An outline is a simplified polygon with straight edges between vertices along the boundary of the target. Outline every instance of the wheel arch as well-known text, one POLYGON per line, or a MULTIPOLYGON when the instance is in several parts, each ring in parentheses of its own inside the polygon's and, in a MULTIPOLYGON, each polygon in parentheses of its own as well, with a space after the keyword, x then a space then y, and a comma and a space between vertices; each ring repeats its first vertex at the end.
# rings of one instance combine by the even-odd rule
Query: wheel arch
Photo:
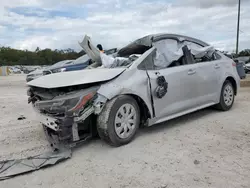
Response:
MULTIPOLYGON (((132 97, 137 103, 139 107, 141 114, 142 112, 141 117, 145 119, 140 119, 145 121, 148 119, 153 117, 153 108, 151 103, 150 98, 146 92, 147 92, 147 85, 144 86, 144 85, 138 89, 128 86, 121 86, 122 84, 111 83, 103 85, 100 89, 99 89, 97 93, 103 96, 109 101, 121 95, 127 95, 132 97)), ((142 82, 146 80, 142 79, 142 82)))
POLYGON ((136 100, 136 101, 138 105, 140 110, 140 114, 141 120, 140 122, 144 123, 148 120, 146 119, 150 119, 152 117, 148 107, 145 102, 140 96, 133 94, 125 94, 132 97, 136 100))
POLYGON ((224 82, 226 81, 230 81, 234 89, 234 90, 235 93, 233 94, 237 95, 237 88, 238 90, 236 81, 232 76, 228 76, 224 82))
POLYGON ((139 107, 140 113, 140 121, 143 126, 144 122, 145 124, 147 120, 148 119, 152 118, 151 112, 150 112, 149 108, 144 100, 139 96, 135 94, 129 93, 121 93, 123 94, 116 95, 110 99, 108 100, 110 101, 115 98, 121 95, 126 95, 131 97, 135 100, 139 107))

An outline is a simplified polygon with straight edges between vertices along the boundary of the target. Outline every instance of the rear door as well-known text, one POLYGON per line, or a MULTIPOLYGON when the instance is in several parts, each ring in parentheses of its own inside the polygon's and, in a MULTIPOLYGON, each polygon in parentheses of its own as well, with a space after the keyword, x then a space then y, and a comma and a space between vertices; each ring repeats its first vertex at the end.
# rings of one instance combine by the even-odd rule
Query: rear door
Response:
MULTIPOLYGON (((215 53, 210 57, 208 59, 208 57, 200 61, 196 61, 196 70, 197 78, 198 94, 197 98, 195 102, 198 106, 208 105, 209 104, 216 103, 218 96, 218 90, 220 83, 219 84, 220 76, 221 63, 217 58, 215 53)), ((189 41, 188 45, 193 49, 198 48, 203 48, 200 45, 189 41)))

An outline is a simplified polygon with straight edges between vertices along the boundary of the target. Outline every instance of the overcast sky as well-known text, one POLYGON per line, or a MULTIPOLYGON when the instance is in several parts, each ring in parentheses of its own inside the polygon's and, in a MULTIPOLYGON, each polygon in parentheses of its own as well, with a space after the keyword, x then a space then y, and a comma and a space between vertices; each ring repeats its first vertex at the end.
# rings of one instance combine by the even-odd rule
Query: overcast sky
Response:
MULTIPOLYGON (((42 49, 46 48, 59 49, 72 48, 79 51, 80 47, 77 41, 81 41, 85 34, 89 35, 95 44, 99 43, 103 44, 104 48, 120 47, 132 41, 137 38, 154 33, 175 33, 188 35, 205 41, 213 45, 218 49, 232 51, 235 49, 236 38, 237 4, 238 0, 94 0, 1 0, 0 7, 0 45, 13 47, 19 49, 35 50, 38 45, 42 49)), ((240 49, 250 48, 250 0, 242 0, 240 44, 240 49)))

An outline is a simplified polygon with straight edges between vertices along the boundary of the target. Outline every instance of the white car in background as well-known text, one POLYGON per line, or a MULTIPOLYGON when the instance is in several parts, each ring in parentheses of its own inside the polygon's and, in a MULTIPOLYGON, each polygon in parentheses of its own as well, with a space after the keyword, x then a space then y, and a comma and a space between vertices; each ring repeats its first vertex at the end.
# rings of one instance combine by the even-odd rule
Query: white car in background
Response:
POLYGON ((14 74, 21 74, 22 72, 19 68, 15 67, 9 67, 10 72, 14 74))
POLYGON ((53 65, 48 67, 38 68, 35 70, 29 73, 26 77, 26 81, 29 82, 40 77, 44 75, 44 72, 48 71, 51 68, 62 67, 64 65, 69 64, 74 60, 64 60, 59 62, 58 62, 53 65))
POLYGON ((28 74, 27 74, 26 78, 26 82, 28 82, 38 78, 42 76, 43 76, 43 72, 44 68, 40 68, 42 69, 37 69, 33 71, 28 74))

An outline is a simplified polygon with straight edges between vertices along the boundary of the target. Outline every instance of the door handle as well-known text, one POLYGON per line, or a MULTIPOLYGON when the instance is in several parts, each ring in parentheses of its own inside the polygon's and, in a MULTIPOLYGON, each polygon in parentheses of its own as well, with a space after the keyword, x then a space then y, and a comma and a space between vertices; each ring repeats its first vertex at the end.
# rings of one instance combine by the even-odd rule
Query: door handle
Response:
POLYGON ((220 67, 220 65, 216 64, 215 64, 214 68, 217 69, 221 68, 220 67))
POLYGON ((196 70, 192 69, 191 69, 189 70, 188 71, 188 75, 192 75, 196 73, 196 70))

